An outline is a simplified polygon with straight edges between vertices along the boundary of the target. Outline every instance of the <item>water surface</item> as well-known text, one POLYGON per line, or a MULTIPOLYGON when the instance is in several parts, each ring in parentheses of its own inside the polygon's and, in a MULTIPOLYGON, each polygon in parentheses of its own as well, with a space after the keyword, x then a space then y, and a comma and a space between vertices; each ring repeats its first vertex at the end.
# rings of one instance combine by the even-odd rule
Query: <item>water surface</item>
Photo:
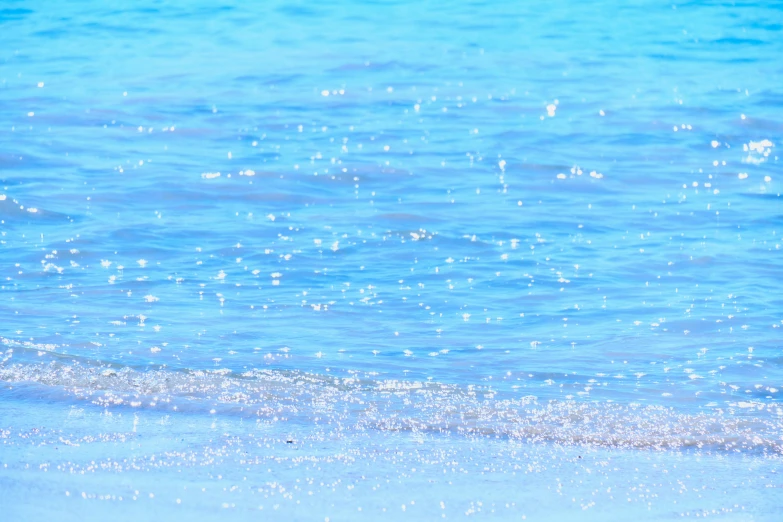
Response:
POLYGON ((781 256, 780 140, 783 133, 783 11, 778 3, 583 4, 560 0, 541 5, 515 2, 264 4, 143 2, 128 6, 12 2, 0 8, 0 342, 0 472, 1 504, 20 519, 66 512, 80 518, 167 516, 256 517, 319 519, 482 516, 506 519, 668 519, 707 515, 730 520, 775 520, 779 517, 783 411, 781 256))

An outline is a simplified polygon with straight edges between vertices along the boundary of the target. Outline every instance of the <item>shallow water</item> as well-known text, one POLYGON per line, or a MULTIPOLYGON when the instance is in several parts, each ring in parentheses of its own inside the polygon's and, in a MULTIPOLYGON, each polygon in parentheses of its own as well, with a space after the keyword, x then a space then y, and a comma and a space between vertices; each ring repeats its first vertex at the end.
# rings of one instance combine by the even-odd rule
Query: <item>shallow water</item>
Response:
POLYGON ((218 517, 225 508, 249 519, 264 504, 266 516, 313 518, 487 516, 538 519, 716 516, 729 520, 777 520, 781 501, 778 471, 783 446, 783 301, 779 291, 783 218, 779 152, 783 123, 783 10, 776 4, 652 3, 585 5, 558 0, 544 5, 392 2, 323 5, 142 2, 124 10, 99 4, 13 3, 0 7, 0 342, 0 484, 19 519, 67 511, 80 519, 117 516, 119 496, 128 519, 156 510, 166 516, 218 517), (308 475, 302 463, 317 467, 319 484, 356 479, 355 488, 296 489, 308 475), (286 484, 280 504, 258 498, 269 483, 286 484), (387 490, 356 478, 371 472, 395 485, 387 490), (574 501, 563 503, 557 484, 568 479, 574 501), (639 497, 596 493, 641 487, 639 497), (239 485, 242 465, 256 489, 239 485), (678 494, 679 481, 696 494, 678 494), (442 511, 434 498, 458 509, 442 511))

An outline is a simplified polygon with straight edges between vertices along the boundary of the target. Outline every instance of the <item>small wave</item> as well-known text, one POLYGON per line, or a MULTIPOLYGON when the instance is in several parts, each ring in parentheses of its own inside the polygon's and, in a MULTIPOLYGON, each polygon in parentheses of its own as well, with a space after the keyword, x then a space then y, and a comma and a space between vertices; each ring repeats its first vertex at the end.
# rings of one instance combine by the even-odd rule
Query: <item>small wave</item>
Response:
POLYGON ((24 222, 33 220, 37 223, 43 224, 50 223, 59 223, 72 221, 72 217, 62 213, 34 206, 27 206, 6 194, 0 193, 0 218, 11 223, 18 222, 24 222))
POLYGON ((52 397, 75 397, 105 408, 156 408, 198 414, 251 416, 277 422, 288 422, 353 431, 403 431, 462 436, 478 436, 618 448, 676 449, 693 447, 717 451, 783 453, 783 417, 777 407, 759 404, 742 410, 742 415, 724 411, 700 414, 683 414, 672 408, 636 405, 621 405, 607 402, 541 401, 532 396, 500 400, 491 390, 428 382, 361 379, 272 370, 253 370, 241 373, 225 370, 204 371, 163 369, 142 371, 128 367, 104 366, 76 362, 14 363, 8 357, 0 366, 0 381, 32 384, 40 396, 42 385, 52 397))

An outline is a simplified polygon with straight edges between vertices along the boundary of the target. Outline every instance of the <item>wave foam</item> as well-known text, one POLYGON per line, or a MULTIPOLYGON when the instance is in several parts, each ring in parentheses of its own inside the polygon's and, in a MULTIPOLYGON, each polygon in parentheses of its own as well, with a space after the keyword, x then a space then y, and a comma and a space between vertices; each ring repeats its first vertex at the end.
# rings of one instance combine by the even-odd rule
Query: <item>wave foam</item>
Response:
POLYGON ((557 401, 542 402, 533 396, 501 399, 488 390, 429 382, 360 379, 271 370, 253 370, 239 374, 228 370, 201 371, 165 369, 142 371, 128 367, 102 366, 80 363, 12 363, 7 359, 0 363, 0 381, 32 384, 39 395, 43 386, 50 396, 73 397, 107 408, 157 408, 197 414, 251 416, 276 422, 293 422, 337 430, 364 431, 371 430, 425 432, 461 436, 479 436, 553 442, 567 445, 582 444, 604 447, 670 449, 694 447, 718 451, 783 453, 783 417, 775 404, 737 411, 717 410, 713 413, 684 414, 672 408, 599 402, 557 401))

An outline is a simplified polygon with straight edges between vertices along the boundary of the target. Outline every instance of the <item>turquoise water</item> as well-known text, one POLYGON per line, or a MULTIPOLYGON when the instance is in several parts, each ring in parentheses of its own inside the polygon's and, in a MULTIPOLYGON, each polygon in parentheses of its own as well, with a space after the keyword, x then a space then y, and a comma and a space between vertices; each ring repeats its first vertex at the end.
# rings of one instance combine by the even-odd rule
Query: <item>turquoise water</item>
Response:
POLYGON ((783 503, 783 364, 781 141, 783 133, 783 9, 779 3, 634 3, 520 2, 264 4, 139 2, 124 7, 89 2, 3 2, 0 15, 0 505, 13 519, 263 518, 304 520, 478 518, 545 520, 664 520, 706 516, 723 520, 779 520, 783 503))

